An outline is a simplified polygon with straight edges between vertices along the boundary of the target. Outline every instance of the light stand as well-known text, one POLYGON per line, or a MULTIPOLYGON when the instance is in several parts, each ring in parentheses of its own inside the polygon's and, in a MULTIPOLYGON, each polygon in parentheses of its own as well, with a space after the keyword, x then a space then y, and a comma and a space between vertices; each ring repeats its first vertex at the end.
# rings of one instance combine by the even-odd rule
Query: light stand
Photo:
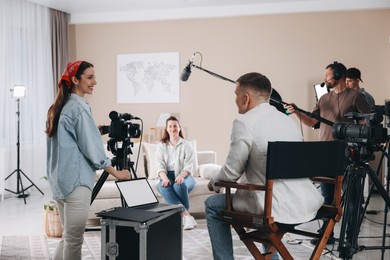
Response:
POLYGON ((14 89, 11 89, 12 95, 12 97, 16 99, 17 103, 17 143, 17 168, 9 175, 5 178, 5 181, 11 177, 14 173, 16 173, 17 179, 17 186, 16 191, 13 191, 6 188, 5 190, 14 194, 18 195, 18 198, 23 198, 24 200, 25 205, 26 203, 26 197, 30 195, 24 192, 33 186, 36 187, 39 192, 43 195, 45 194, 26 176, 26 175, 20 168, 20 98, 24 98, 25 96, 25 86, 14 86, 14 89), (24 189, 22 179, 21 177, 21 174, 32 184, 24 189))

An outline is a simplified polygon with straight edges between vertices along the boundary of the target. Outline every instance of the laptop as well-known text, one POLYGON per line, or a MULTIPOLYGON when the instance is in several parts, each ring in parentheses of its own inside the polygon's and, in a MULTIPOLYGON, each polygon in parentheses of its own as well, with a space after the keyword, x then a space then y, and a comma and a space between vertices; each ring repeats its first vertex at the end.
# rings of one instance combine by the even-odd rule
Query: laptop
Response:
POLYGON ((122 196, 126 203, 128 208, 132 208, 146 210, 154 212, 163 212, 168 210, 175 209, 182 207, 181 205, 172 205, 161 203, 158 200, 154 192, 146 178, 138 178, 122 181, 117 181, 115 182, 122 196))

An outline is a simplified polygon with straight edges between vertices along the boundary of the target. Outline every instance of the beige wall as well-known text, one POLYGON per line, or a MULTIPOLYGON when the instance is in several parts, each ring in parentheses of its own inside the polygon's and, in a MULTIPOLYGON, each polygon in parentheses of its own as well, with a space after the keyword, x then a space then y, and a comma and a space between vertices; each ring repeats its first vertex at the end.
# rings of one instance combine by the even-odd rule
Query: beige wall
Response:
MULTIPOLYGON (((390 99, 390 42, 390 10, 377 11, 297 14, 276 15, 234 18, 148 22, 140 22, 111 24, 71 25, 72 58, 85 59, 95 64, 98 84, 92 97, 87 97, 90 103, 97 123, 109 124, 108 113, 113 110, 129 113, 140 117, 144 120, 146 140, 149 127, 154 127, 160 112, 169 112, 180 113, 182 124, 188 128, 188 139, 197 139, 198 150, 215 150, 218 154, 218 162, 223 163, 227 154, 232 121, 237 115, 234 99, 234 85, 211 76, 194 68, 189 81, 180 83, 180 104, 116 104, 116 54, 167 52, 180 52, 180 72, 194 52, 199 50, 203 55, 203 67, 234 80, 246 72, 257 71, 266 74, 286 102, 294 102, 302 109, 311 110, 315 102, 313 84, 323 82, 324 67, 335 60, 342 62, 348 67, 355 66, 361 69, 364 86, 376 99, 377 104, 384 104, 384 99, 390 99)), ((303 125, 303 133, 306 140, 315 140, 318 133, 303 125)), ((196 64, 200 61, 197 55, 196 64)))

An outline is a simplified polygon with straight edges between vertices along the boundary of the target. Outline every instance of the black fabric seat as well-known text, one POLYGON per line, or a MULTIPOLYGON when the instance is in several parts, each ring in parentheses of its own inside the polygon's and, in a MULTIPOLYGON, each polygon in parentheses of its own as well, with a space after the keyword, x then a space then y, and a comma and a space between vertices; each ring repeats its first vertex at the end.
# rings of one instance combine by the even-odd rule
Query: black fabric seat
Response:
POLYGON ((226 209, 221 211, 221 215, 226 222, 231 224, 255 259, 271 259, 272 254, 277 250, 283 259, 294 259, 284 245, 281 238, 288 232, 319 239, 313 251, 310 259, 319 259, 336 223, 340 221, 342 214, 341 201, 342 179, 344 171, 344 162, 346 143, 338 141, 332 141, 330 142, 268 142, 267 163, 266 184, 264 185, 235 183, 231 182, 218 182, 215 184, 226 188, 226 209), (320 234, 316 232, 302 230, 295 228, 301 224, 286 224, 274 222, 272 214, 272 197, 273 181, 277 179, 292 179, 295 178, 311 178, 317 182, 331 183, 335 185, 334 197, 334 201, 332 205, 324 205, 319 209, 315 219, 323 219, 322 231, 320 234), (262 191, 265 192, 264 210, 264 214, 253 214, 235 211, 232 206, 231 188, 262 191), (257 247, 255 241, 269 246, 268 252, 262 254, 257 247))

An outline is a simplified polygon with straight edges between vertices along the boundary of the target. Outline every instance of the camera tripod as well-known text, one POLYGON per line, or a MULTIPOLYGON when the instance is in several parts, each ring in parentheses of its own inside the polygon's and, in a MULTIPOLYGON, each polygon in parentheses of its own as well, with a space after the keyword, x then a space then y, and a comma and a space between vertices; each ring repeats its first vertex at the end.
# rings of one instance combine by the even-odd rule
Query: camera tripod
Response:
POLYGON ((18 195, 19 198, 23 198, 24 200, 25 205, 26 203, 26 198, 30 195, 25 193, 25 191, 34 186, 43 196, 44 194, 25 173, 21 170, 20 165, 20 99, 17 99, 17 113, 16 111, 17 117, 17 167, 14 171, 5 178, 5 181, 11 177, 14 173, 16 173, 17 179, 17 186, 16 191, 13 191, 6 188, 5 190, 14 194, 18 195), (22 174, 31 184, 31 185, 25 188, 23 185, 22 178, 22 174))
MULTIPOLYGON (((115 149, 117 150, 115 151, 110 151, 116 154, 117 155, 113 157, 112 162, 112 166, 119 170, 127 169, 133 174, 134 178, 138 178, 134 169, 134 162, 130 161, 129 154, 133 154, 132 153, 130 146, 133 144, 128 139, 124 139, 126 140, 123 140, 122 148, 115 149)), ((91 204, 92 204, 102 187, 108 177, 109 173, 105 171, 104 171, 97 182, 96 183, 93 189, 91 199, 91 204)), ((121 195, 122 206, 123 205, 124 207, 125 203, 125 202, 121 195)))
MULTIPOLYGON (((358 152, 351 158, 353 163, 348 166, 345 177, 344 208, 338 248, 340 258, 347 259, 352 259, 353 255, 359 250, 382 250, 382 259, 383 259, 385 249, 390 249, 390 246, 385 246, 387 212, 390 206, 389 187, 389 176, 387 176, 387 180, 386 191, 374 171, 368 164, 368 160, 360 156, 361 149, 363 149, 363 156, 369 157, 373 153, 370 151, 367 153, 366 147, 360 147, 354 152, 358 152), (365 177, 368 175, 372 182, 371 192, 375 186, 385 202, 385 211, 382 241, 382 246, 358 246, 358 236, 363 219, 369 202, 369 197, 364 208, 362 207, 364 199, 363 193, 365 177)), ((378 149, 383 153, 381 161, 383 160, 383 156, 385 156, 389 159, 389 155, 383 148, 378 149)), ((387 167, 389 168, 389 160, 387 167)), ((379 170, 380 165, 378 167, 379 170)))

